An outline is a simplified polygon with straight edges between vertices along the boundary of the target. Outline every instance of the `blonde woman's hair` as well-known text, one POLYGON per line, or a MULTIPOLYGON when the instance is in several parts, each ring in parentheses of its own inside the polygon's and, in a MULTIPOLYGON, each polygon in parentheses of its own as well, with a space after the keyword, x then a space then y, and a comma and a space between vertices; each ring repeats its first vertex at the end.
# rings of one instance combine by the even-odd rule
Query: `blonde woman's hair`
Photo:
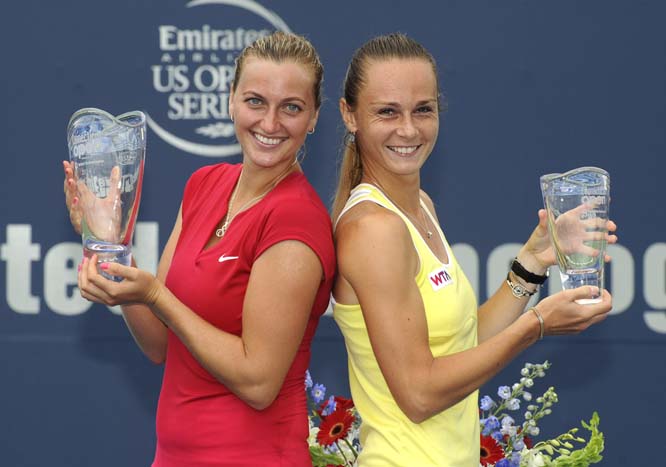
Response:
POLYGON ((312 70, 314 81, 313 93, 314 93, 316 110, 321 106, 322 97, 323 67, 319 57, 313 45, 303 36, 280 31, 276 31, 268 35, 261 37, 249 46, 245 47, 236 60, 236 67, 232 85, 232 89, 236 91, 247 57, 254 57, 280 63, 290 61, 304 65, 312 70))
MULTIPOLYGON (((353 111, 356 107, 359 93, 366 82, 366 71, 369 63, 394 59, 422 59, 431 64, 434 73, 437 78, 437 67, 434 58, 421 44, 401 33, 394 33, 375 37, 356 50, 352 57, 346 73, 343 88, 343 95, 347 104, 353 111)), ((334 223, 342 211, 352 189, 359 184, 363 176, 363 166, 356 137, 347 131, 343 141, 343 152, 339 170, 338 184, 333 201, 332 212, 332 218, 334 223)))

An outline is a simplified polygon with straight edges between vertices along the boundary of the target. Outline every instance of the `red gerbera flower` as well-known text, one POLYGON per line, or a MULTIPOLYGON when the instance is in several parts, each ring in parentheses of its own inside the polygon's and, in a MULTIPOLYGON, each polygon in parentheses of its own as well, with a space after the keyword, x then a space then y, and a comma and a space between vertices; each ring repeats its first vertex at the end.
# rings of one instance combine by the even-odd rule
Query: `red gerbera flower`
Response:
POLYGON ((354 420, 354 416, 346 409, 337 408, 334 412, 322 419, 317 436, 317 442, 323 446, 327 446, 346 436, 354 420))
POLYGON ((480 462, 482 466, 486 466, 490 464, 495 464, 500 460, 504 458, 504 452, 495 439, 490 436, 481 435, 480 444, 480 462))

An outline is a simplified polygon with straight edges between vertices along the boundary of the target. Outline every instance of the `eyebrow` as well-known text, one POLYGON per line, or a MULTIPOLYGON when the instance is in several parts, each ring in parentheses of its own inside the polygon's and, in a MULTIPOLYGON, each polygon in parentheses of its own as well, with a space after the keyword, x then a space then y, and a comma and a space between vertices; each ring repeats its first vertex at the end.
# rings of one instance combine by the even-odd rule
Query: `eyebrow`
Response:
MULTIPOLYGON (((391 102, 377 101, 375 102, 371 102, 370 105, 375 106, 386 106, 401 107, 400 103, 395 102, 391 102)), ((420 106, 426 104, 431 104, 437 102, 437 98, 432 98, 434 99, 429 99, 418 101, 415 106, 420 106)))
MULTIPOLYGON (((294 97, 288 97, 281 100, 280 102, 285 102, 296 101, 300 102, 304 105, 307 105, 307 102, 301 98, 297 96, 292 96, 294 97)), ((263 99, 265 99, 265 97, 261 94, 255 91, 250 90, 242 93, 243 97, 251 97, 249 96, 259 97, 263 99)))

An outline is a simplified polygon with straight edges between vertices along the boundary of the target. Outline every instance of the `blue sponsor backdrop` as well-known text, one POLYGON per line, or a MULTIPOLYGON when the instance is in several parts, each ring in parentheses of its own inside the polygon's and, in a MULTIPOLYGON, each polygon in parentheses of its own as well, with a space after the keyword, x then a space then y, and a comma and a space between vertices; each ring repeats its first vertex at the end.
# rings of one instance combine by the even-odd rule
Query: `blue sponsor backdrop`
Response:
MULTIPOLYGON (((135 249, 140 264, 154 269, 175 217, 183 185, 191 171, 235 150, 226 113, 229 74, 237 51, 263 31, 280 27, 307 35, 319 50, 326 68, 324 104, 317 132, 308 138, 304 169, 325 202, 332 196, 342 129, 336 107, 346 63, 355 48, 374 35, 402 30, 420 41, 436 56, 448 105, 437 146, 425 168, 423 184, 436 203, 440 219, 481 299, 500 284, 509 259, 532 229, 540 203, 539 175, 585 165, 604 166, 612 175, 612 216, 619 224, 620 243, 611 250, 615 262, 608 268, 608 284, 615 297, 615 313, 600 325, 577 337, 548 338, 523 354, 481 391, 493 394, 498 383, 512 384, 523 361, 551 360, 554 368, 537 390, 556 384, 561 403, 542 424, 545 434, 561 433, 598 409, 607 441, 603 466, 645 466, 658 463, 664 414, 666 327, 666 258, 663 176, 666 171, 666 34, 663 24, 666 8, 661 1, 477 1, 403 2, 382 0, 319 2, 117 0, 113 2, 71 0, 66 2, 12 2, 3 6, 3 128, 5 181, 0 186, 0 382, 0 466, 146 466, 154 452, 154 416, 162 372, 139 353, 117 312, 80 300, 75 281, 80 242, 69 226, 62 196, 61 160, 66 158, 65 128, 70 115, 80 107, 97 106, 116 114, 139 108, 151 116, 146 174, 135 249)), ((336 393, 348 394, 344 345, 332 319, 324 317, 313 347, 312 376, 336 393)))

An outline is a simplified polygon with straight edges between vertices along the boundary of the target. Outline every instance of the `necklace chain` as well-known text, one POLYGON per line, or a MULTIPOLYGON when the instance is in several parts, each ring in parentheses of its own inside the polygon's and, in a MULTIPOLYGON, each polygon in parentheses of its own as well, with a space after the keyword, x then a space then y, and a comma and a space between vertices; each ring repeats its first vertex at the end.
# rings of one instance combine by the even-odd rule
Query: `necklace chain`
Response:
POLYGON ((419 196, 419 211, 423 217, 423 221, 422 223, 413 217, 388 195, 387 191, 377 182, 375 182, 380 188, 382 192, 386 197, 392 203, 413 223, 417 226, 421 228, 423 232, 425 232, 427 239, 431 238, 433 234, 431 230, 427 228, 427 219, 425 209, 419 196))
POLYGON ((235 214, 231 215, 231 214, 243 174, 242 170, 232 193, 228 206, 227 212, 221 227, 215 230, 215 235, 219 238, 224 236, 234 218, 241 212, 248 208, 256 202, 260 200, 264 197, 283 179, 291 172, 291 165, 287 171, 276 178, 274 182, 272 182, 266 190, 259 195, 249 200, 240 207, 235 214))

